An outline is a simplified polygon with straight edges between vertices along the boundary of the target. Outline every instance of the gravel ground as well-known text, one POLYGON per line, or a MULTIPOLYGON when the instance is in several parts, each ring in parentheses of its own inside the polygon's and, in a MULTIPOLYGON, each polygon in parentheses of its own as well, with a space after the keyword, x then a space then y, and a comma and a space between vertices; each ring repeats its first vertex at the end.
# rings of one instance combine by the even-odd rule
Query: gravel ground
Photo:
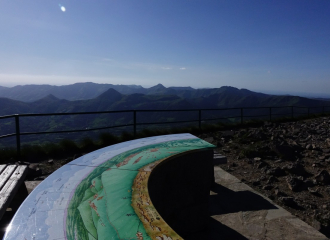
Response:
POLYGON ((330 238, 330 124, 330 118, 326 117, 316 119, 276 124, 267 122, 261 127, 239 129, 202 134, 198 137, 217 145, 217 152, 227 156, 228 162, 223 168, 259 192, 271 199, 276 203, 312 226, 330 238))

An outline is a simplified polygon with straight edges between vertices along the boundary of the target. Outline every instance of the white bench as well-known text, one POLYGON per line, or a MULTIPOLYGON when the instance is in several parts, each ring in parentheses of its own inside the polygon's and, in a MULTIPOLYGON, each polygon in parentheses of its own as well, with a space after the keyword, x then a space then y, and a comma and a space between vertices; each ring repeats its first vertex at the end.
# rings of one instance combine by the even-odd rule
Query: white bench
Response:
MULTIPOLYGON (((15 165, 0 165, 0 219, 2 218, 7 209, 9 205, 12 201, 17 192, 24 183, 25 177, 26 177, 28 168, 24 165, 19 166, 15 165)), ((27 194, 27 193, 26 189, 25 191, 20 191, 20 195, 24 195, 25 198, 27 194)))

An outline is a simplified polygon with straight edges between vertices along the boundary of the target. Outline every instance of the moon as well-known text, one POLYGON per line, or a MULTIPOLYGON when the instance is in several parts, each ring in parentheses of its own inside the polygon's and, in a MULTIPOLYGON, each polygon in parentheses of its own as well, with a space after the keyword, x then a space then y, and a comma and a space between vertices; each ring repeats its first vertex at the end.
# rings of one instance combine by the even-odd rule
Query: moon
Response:
POLYGON ((66 10, 67 9, 63 6, 61 6, 61 9, 64 13, 66 10))

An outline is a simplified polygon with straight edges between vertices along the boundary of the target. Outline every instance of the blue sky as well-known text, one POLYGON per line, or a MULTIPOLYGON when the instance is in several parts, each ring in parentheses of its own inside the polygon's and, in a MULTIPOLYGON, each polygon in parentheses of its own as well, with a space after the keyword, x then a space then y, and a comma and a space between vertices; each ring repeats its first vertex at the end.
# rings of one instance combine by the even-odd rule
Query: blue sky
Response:
POLYGON ((270 0, 226 0, 203 1, 191 0, 66 0, 60 1, 46 0, 0 0, 0 86, 10 86, 21 84, 46 84, 59 85, 90 81, 100 83, 125 84, 136 84, 144 86, 150 86, 161 83, 165 86, 191 86, 196 88, 228 86, 273 92, 326 94, 330 88, 330 0, 298 0, 294 1, 270 0), (66 8, 62 11, 61 6, 66 8))

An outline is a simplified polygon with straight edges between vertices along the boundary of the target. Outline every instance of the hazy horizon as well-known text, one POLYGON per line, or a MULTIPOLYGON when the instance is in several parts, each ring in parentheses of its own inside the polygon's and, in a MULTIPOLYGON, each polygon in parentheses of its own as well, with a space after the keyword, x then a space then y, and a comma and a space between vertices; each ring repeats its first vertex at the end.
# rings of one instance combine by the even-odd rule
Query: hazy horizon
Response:
MULTIPOLYGON (((330 94, 328 93, 313 93, 305 92, 285 91, 275 91, 264 89, 259 89, 239 88, 238 86, 238 89, 247 89, 251 91, 263 93, 273 95, 288 95, 304 97, 315 98, 329 98, 330 100, 330 94)), ((191 87, 195 89, 204 89, 202 88, 197 88, 190 86, 176 85, 170 85, 168 86, 162 83, 158 83, 154 85, 129 84, 122 84, 125 85, 133 85, 140 86, 144 88, 150 88, 158 84, 162 84, 165 87, 191 87)), ((17 85, 10 85, 4 86, 6 85, 0 85, 0 86, 4 87, 8 87, 11 88, 16 86, 31 85, 44 85, 59 86, 72 85, 70 84, 19 84, 17 85)), ((98 84, 111 84, 113 83, 95 83, 98 84)), ((76 82, 72 84, 81 83, 87 83, 85 82, 76 82)), ((113 84, 115 85, 121 85, 119 84, 113 84)), ((232 87, 233 86, 227 85, 228 86, 232 87)))
POLYGON ((226 1, 219 0, 199 1, 176 0, 158 1, 109 1, 101 0, 97 2, 82 0, 78 2, 66 0, 62 2, 37 0, 31 1, 17 0, 3 2, 0 11, 0 23, 2 52, 0 56, 0 86, 7 86, 34 84, 46 84, 55 85, 72 84, 76 82, 87 82, 150 86, 161 83, 167 86, 190 86, 194 88, 215 88, 223 86, 230 86, 263 92, 283 92, 283 94, 300 94, 319 96, 325 96, 330 88, 330 47, 329 43, 330 33, 330 0, 311 1, 303 0, 283 1, 240 0, 226 1))

